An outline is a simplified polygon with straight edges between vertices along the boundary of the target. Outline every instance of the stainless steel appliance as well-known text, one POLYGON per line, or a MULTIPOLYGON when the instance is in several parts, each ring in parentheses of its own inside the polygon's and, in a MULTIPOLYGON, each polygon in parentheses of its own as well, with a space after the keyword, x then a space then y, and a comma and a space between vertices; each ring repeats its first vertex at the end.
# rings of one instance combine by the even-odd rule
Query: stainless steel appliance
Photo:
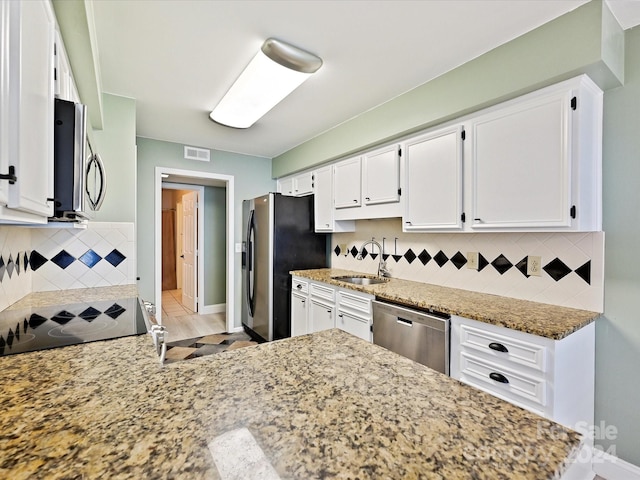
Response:
POLYGON ((436 312, 424 312, 397 305, 373 300, 373 342, 388 349, 440 372, 449 375, 449 345, 450 316, 436 312))
POLYGON ((243 202, 243 235, 242 257, 243 281, 242 324, 248 333, 259 340, 274 340, 290 337, 290 310, 291 270, 318 268, 327 267, 326 235, 314 233, 313 196, 297 197, 284 196, 278 193, 269 194, 243 202))
POLYGON ((134 296, 112 300, 102 300, 70 304, 8 309, 0 313, 0 356, 16 354, 65 346, 147 333, 150 324, 139 299, 134 296))
POLYGON ((99 155, 93 151, 87 136, 86 122, 87 114, 85 105, 59 99, 55 99, 54 151, 54 213, 52 221, 70 221, 85 220, 91 218, 93 212, 99 210, 106 194, 106 178, 104 166, 99 155))

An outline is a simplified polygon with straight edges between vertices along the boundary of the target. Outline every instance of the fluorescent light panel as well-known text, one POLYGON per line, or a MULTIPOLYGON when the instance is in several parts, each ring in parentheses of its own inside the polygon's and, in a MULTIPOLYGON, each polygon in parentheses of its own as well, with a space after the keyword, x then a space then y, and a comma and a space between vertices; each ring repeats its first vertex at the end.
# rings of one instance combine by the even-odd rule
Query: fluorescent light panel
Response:
POLYGON ((217 123, 236 128, 248 128, 269 111, 293 91, 322 66, 322 60, 316 56, 280 41, 273 39, 268 39, 226 94, 211 113, 210 118, 217 123))

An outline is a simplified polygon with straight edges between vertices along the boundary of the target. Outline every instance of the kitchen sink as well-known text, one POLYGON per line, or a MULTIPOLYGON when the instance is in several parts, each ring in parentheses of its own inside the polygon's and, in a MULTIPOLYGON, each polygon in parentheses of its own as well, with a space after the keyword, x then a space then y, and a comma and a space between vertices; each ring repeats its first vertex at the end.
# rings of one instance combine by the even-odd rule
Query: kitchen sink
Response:
POLYGON ((333 277, 334 280, 340 281, 353 284, 360 285, 371 285, 389 282, 389 278, 373 277, 349 276, 339 276, 337 277, 333 277))

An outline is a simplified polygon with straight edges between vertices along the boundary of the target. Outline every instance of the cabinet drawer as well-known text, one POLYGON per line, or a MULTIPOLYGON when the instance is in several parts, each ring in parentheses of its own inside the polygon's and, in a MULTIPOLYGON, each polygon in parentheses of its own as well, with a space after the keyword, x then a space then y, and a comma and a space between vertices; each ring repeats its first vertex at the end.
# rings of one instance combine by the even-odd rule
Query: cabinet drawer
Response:
POLYGON ((360 295, 349 293, 350 292, 338 291, 338 301, 340 308, 345 307, 362 313, 369 317, 371 313, 371 299, 360 295))
POLYGON ((308 282, 301 280, 297 278, 293 278, 292 283, 292 292, 295 292, 303 294, 307 294, 309 290, 308 289, 308 282))
POLYGON ((335 300, 335 291, 332 287, 320 284, 311 283, 309 287, 310 295, 314 297, 320 298, 334 302, 335 300))
POLYGON ((512 367, 516 369, 520 366, 525 366, 540 372, 546 372, 546 364, 547 350, 545 346, 513 338, 503 335, 478 329, 465 325, 461 325, 460 330, 460 338, 462 349, 471 349, 500 360, 507 365, 511 364, 512 367))
POLYGON ((502 397, 512 402, 545 409, 547 402, 546 395, 547 391, 545 379, 531 377, 503 367, 494 365, 483 359, 469 355, 463 352, 460 359, 461 380, 502 397))

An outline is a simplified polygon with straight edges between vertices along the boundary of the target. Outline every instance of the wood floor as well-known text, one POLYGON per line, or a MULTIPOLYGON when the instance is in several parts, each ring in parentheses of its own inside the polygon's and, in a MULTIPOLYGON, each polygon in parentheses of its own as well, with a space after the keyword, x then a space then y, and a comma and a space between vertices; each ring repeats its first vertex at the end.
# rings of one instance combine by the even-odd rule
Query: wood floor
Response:
POLYGON ((172 342, 206 336, 207 335, 226 332, 226 313, 220 313, 200 315, 188 309, 181 304, 181 290, 168 290, 162 292, 162 323, 167 327, 167 341, 172 342))

